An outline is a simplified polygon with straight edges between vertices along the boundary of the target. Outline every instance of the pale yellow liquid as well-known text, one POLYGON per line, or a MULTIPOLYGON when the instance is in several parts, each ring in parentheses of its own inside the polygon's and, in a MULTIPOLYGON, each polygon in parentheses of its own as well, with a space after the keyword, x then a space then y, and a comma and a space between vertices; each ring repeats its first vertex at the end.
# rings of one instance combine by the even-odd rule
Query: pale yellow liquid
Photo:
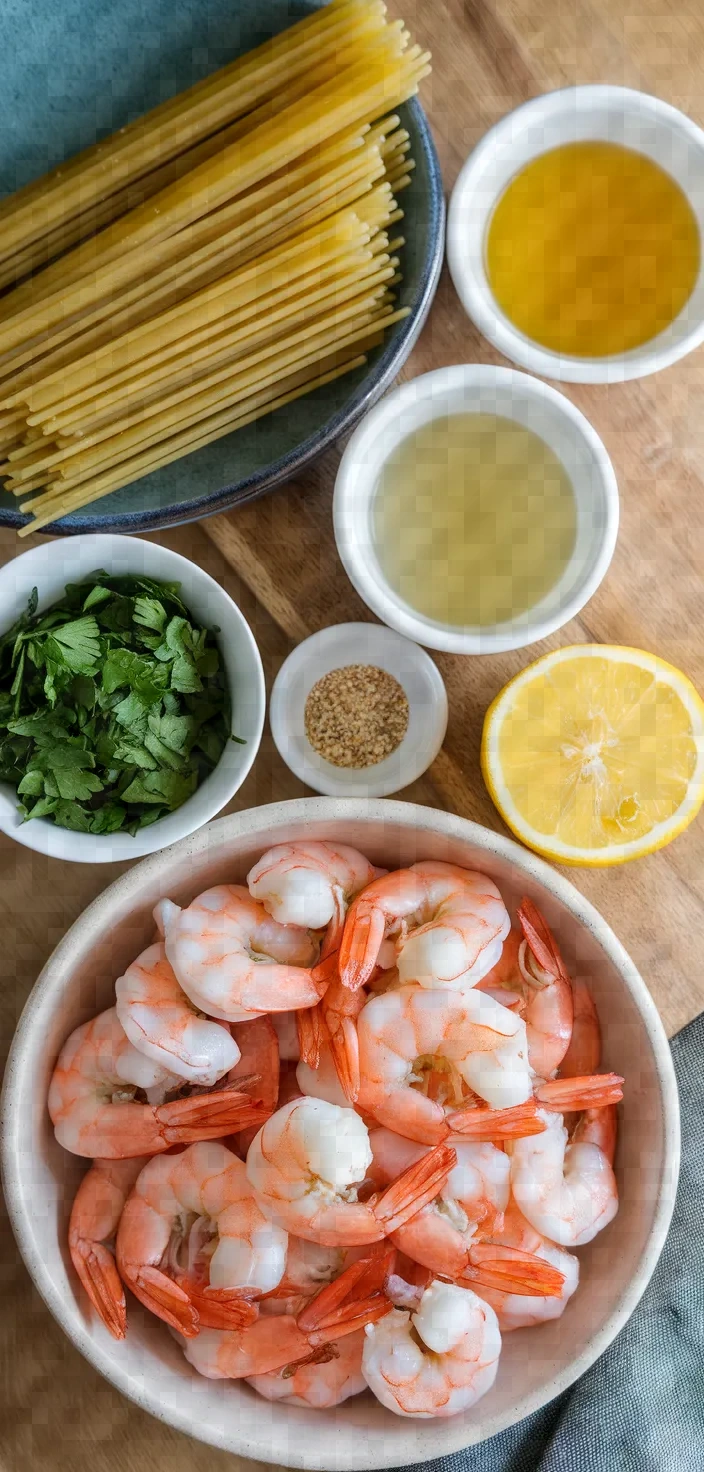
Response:
POLYGON ((505 417, 466 413, 436 418, 407 437, 390 456, 381 472, 373 504, 373 529, 376 554, 387 581, 402 598, 422 615, 445 624, 485 626, 506 622, 536 605, 559 580, 573 552, 576 530, 576 506, 571 481, 559 459, 537 435, 505 417))

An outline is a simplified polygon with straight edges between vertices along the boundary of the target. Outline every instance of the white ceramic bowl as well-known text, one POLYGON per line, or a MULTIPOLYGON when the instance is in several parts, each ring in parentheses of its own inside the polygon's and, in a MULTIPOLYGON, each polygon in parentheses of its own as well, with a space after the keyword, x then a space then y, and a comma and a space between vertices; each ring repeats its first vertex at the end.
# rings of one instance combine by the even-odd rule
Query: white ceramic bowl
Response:
POLYGON ((563 394, 526 374, 487 365, 465 364, 436 370, 409 381, 392 391, 369 413, 348 442, 337 472, 333 511, 337 547, 349 577, 366 603, 382 620, 403 635, 429 647, 462 654, 489 654, 519 648, 545 638, 575 616, 596 590, 611 562, 618 529, 618 491, 613 468, 602 442, 586 418, 563 394), (400 596, 386 580, 376 554, 373 532, 373 504, 379 476, 386 459, 409 434, 438 416, 464 412, 488 413, 507 417, 538 434, 560 459, 571 479, 577 506, 577 533, 572 557, 559 580, 538 604, 512 620, 490 627, 448 625, 423 616, 400 596))
POLYGON ((85 911, 46 964, 20 1021, 8 1064, 4 1102, 4 1166, 6 1194, 15 1234, 37 1288, 73 1343, 115 1386, 166 1423, 231 1452, 269 1462, 332 1472, 405 1466, 448 1454, 496 1433, 551 1400, 589 1367, 628 1319, 649 1280, 664 1241, 673 1208, 679 1161, 678 1102, 670 1051, 655 1006, 629 957, 604 921, 567 880, 512 841, 452 815, 398 802, 319 798, 289 802, 229 816, 128 871, 85 911), (250 865, 270 844, 307 837, 357 844, 376 863, 395 866, 430 857, 482 869, 496 880, 510 904, 526 893, 542 906, 573 971, 590 979, 604 1027, 604 1069, 618 1069, 627 1078, 616 1164, 622 1201, 616 1220, 581 1253, 582 1284, 559 1321, 506 1335, 496 1385, 469 1413, 450 1419, 415 1421, 395 1417, 367 1393, 325 1413, 264 1402, 244 1383, 202 1380, 191 1370, 167 1329, 130 1301, 128 1339, 117 1344, 95 1319, 69 1265, 66 1243, 67 1212, 84 1164, 56 1145, 46 1112, 46 1086, 59 1049, 69 1031, 112 1000, 115 977, 152 935, 151 907, 164 893, 183 903, 214 882, 243 879, 250 865))
POLYGON ((201 624, 219 627, 218 640, 230 690, 233 731, 245 744, 229 742, 214 770, 179 809, 134 834, 89 835, 62 828, 43 818, 21 822, 16 793, 8 784, 0 784, 0 829, 21 844, 51 857, 93 864, 138 858, 164 847, 193 832, 221 810, 241 786, 254 761, 261 741, 266 702, 263 669, 255 639, 242 613, 222 587, 197 565, 163 546, 126 536, 99 534, 41 544, 0 568, 0 633, 5 632, 25 609, 33 586, 38 588, 40 613, 62 598, 66 583, 78 581, 100 568, 115 574, 142 574, 158 581, 179 581, 184 603, 201 624))
POLYGON ((493 209, 512 177, 534 158, 563 144, 592 140, 615 142, 648 156, 668 172, 683 189, 691 205, 704 240, 704 132, 683 113, 655 97, 628 88, 601 84, 567 88, 532 99, 505 117, 483 137, 462 168, 452 192, 447 229, 447 257, 453 281, 466 312, 487 338, 511 360, 535 373, 567 382, 614 383, 648 375, 674 363, 704 342, 704 252, 693 294, 671 325, 645 345, 622 354, 595 359, 558 354, 539 345, 515 328, 499 307, 491 291, 485 267, 485 235, 493 209))
POLYGON ((269 715, 272 733, 277 749, 292 771, 315 791, 331 796, 380 797, 397 792, 421 776, 438 754, 446 732, 448 717, 448 700, 442 676, 432 658, 419 646, 380 624, 356 622, 334 625, 320 631, 297 645, 280 669, 271 692, 269 715), (375 765, 356 770, 333 765, 317 753, 306 736, 304 714, 307 697, 316 682, 329 672, 349 664, 372 664, 392 674, 402 685, 410 707, 407 732, 395 751, 375 765))

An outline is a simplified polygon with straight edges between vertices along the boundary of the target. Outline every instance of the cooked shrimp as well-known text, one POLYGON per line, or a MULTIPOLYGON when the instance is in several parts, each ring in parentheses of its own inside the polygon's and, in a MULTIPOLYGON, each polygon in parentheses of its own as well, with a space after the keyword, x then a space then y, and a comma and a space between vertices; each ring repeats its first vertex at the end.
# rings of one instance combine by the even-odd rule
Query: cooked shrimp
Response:
POLYGON ((332 1356, 329 1360, 319 1363, 300 1364, 292 1368, 292 1373, 285 1369, 249 1377, 248 1383, 267 1400, 322 1410, 331 1408, 366 1390, 367 1384, 362 1371, 362 1355, 364 1343, 364 1330, 359 1331, 330 1345, 332 1356))
POLYGON ((357 850, 349 846, 317 841, 278 845, 268 850, 247 874, 248 891, 279 923, 315 930, 327 928, 322 950, 322 957, 339 948, 347 907, 354 896, 385 872, 375 867, 357 850))
MULTIPOLYGON (((280 1078, 280 1064, 278 1038, 270 1016, 264 1014, 247 1022, 231 1023, 230 1029, 240 1057, 228 1074, 227 1083, 235 1086, 242 1077, 257 1079, 256 1092, 263 1109, 272 1114, 277 1106, 280 1078)), ((226 1142, 243 1160, 260 1125, 255 1124, 229 1138, 226 1142)))
POLYGON ((350 1255, 346 1248, 326 1246, 289 1235, 284 1275, 277 1286, 257 1302, 260 1314, 290 1314, 296 1316, 304 1306, 320 1289, 340 1276, 350 1255))
MULTIPOLYGON (((423 1262, 399 1239, 431 1211, 439 1211, 463 1232, 481 1225, 484 1235, 493 1235, 502 1225, 504 1212, 509 1200, 510 1161, 507 1154, 490 1142, 466 1142, 460 1139, 452 1139, 458 1161, 441 1187, 435 1202, 394 1235, 395 1244, 411 1258, 423 1262)), ((377 1128, 370 1132, 369 1142, 373 1158, 370 1177, 374 1183, 384 1185, 397 1178, 408 1166, 426 1155, 429 1147, 420 1145, 385 1128, 377 1128)))
POLYGON ((164 1152, 174 1144, 213 1138, 253 1123, 261 1123, 267 1112, 242 1089, 229 1089, 163 1103, 164 1093, 183 1082, 132 1046, 111 1008, 74 1030, 63 1047, 52 1076, 48 1097, 48 1108, 58 1142, 74 1154, 91 1158, 119 1159, 164 1152), (148 1102, 137 1102, 137 1093, 143 1092, 148 1102))
POLYGON ((301 1093, 307 1096, 321 1099, 342 1108, 352 1107, 341 1085, 335 1061, 329 1043, 321 1045, 317 1068, 312 1068, 303 1059, 297 1064, 296 1077, 301 1093))
POLYGON ((115 983, 117 1016, 127 1036, 137 1049, 179 1076, 195 1084, 211 1086, 238 1062, 239 1052, 228 1027, 201 1016, 180 986, 166 956, 163 942, 157 942, 142 952, 115 983))
POLYGON ((442 1147, 408 1170, 376 1200, 365 1202, 357 1200, 357 1189, 364 1180, 372 1158, 367 1127, 353 1110, 339 1107, 317 1098, 303 1097, 276 1111, 256 1137, 247 1155, 247 1175, 264 1209, 291 1234, 327 1245, 363 1245, 379 1241, 434 1198, 456 1158, 453 1150, 442 1147))
POLYGON ((209 1378, 248 1378, 279 1370, 285 1367, 298 1368, 301 1362, 320 1363, 331 1357, 331 1346, 391 1312, 391 1305, 385 1293, 371 1281, 360 1276, 365 1264, 354 1263, 336 1279, 320 1290, 298 1315, 263 1316, 241 1331, 216 1332, 207 1329, 187 1341, 184 1347, 185 1356, 198 1372, 209 1378))
POLYGON ((288 1011, 316 1005, 326 983, 314 981, 311 969, 318 957, 319 942, 308 930, 278 924, 243 886, 221 885, 202 893, 183 911, 173 905, 164 919, 166 953, 180 984, 194 1003, 210 1015, 234 1021, 250 1020, 252 1016, 264 1012, 288 1011))
POLYGON ((116 1241, 117 1262, 123 1280, 149 1309, 186 1336, 196 1333, 208 1307, 224 1324, 234 1303, 236 1316, 240 1316, 239 1298, 266 1293, 278 1285, 286 1266, 287 1234, 264 1215, 255 1199, 242 1162, 218 1141, 197 1143, 179 1155, 154 1158, 143 1168, 122 1213, 116 1241))
POLYGON ((350 906, 345 924, 339 958, 340 977, 352 990, 368 983, 378 959, 382 940, 395 936, 400 983, 415 982, 424 987, 473 987, 497 962, 511 923, 498 889, 488 877, 441 862, 422 862, 372 882, 350 906))
POLYGON ((525 1026, 522 1019, 480 991, 431 990, 405 985, 370 998, 357 1021, 361 1081, 358 1104, 388 1128, 422 1143, 434 1144, 448 1136, 446 1117, 450 1106, 460 1107, 470 1089, 495 1108, 524 1104, 532 1096, 532 1082, 528 1064, 525 1026), (434 1093, 437 1075, 445 1073, 448 1099, 444 1102, 425 1093, 430 1075, 434 1093))
POLYGON ((516 1204, 534 1229, 549 1240, 565 1247, 581 1246, 591 1241, 616 1215, 618 1208, 618 1190, 612 1164, 615 1142, 615 1105, 586 1111, 570 1139, 561 1114, 544 1111, 545 1132, 531 1137, 514 1141, 511 1147, 511 1185, 516 1204))
MULTIPOLYGON (((521 1244, 505 1244, 499 1234, 509 1197, 510 1162, 508 1156, 489 1142, 478 1144, 453 1143, 458 1160, 434 1201, 390 1235, 390 1240, 404 1255, 430 1269, 433 1274, 450 1279, 465 1287, 481 1282, 523 1295, 560 1294, 563 1278, 544 1260, 538 1260, 530 1250, 513 1250, 521 1244)), ((424 1157, 428 1150, 383 1129, 370 1132, 370 1143, 374 1157, 370 1175, 373 1184, 384 1184, 424 1157)))
POLYGON ((530 1326, 560 1317, 579 1283, 579 1261, 577 1257, 547 1240, 531 1226, 519 1210, 514 1201, 510 1201, 505 1213, 503 1227, 493 1234, 493 1243, 506 1245, 529 1253, 549 1264, 562 1275, 563 1283, 559 1293, 543 1297, 512 1293, 488 1286, 479 1278, 473 1290, 492 1306, 496 1313, 502 1334, 516 1329, 530 1326))
POLYGON ((297 1026, 297 1018, 302 1014, 293 1012, 276 1012, 271 1014, 271 1021, 277 1035, 278 1041, 280 1058, 282 1062, 294 1061, 298 1062, 300 1054, 297 1026))
POLYGON ((534 1097, 523 1104, 504 1109, 493 1109, 473 1103, 466 1104, 461 1110, 447 1114, 446 1124, 451 1135, 459 1134, 466 1139, 504 1141, 544 1132, 546 1126, 541 1110, 541 1104, 563 1111, 572 1110, 599 1109, 619 1101, 623 1096, 623 1077, 610 1073, 542 1081, 534 1080, 534 1097))
POLYGON ((83 1178, 73 1203, 69 1225, 68 1242, 72 1263, 93 1306, 108 1330, 118 1340, 124 1339, 126 1332, 126 1309, 124 1292, 112 1252, 108 1246, 114 1239, 125 1202, 141 1170, 146 1163, 146 1157, 123 1160, 96 1160, 83 1178))
POLYGON ((491 1388, 496 1377, 502 1338, 494 1310, 471 1290, 434 1280, 422 1293, 415 1313, 395 1309, 379 1323, 366 1327, 362 1366, 367 1384, 384 1406, 401 1416, 425 1418, 454 1415, 471 1407, 491 1388))
MULTIPOLYGON (((320 1069, 323 1053, 332 1060, 337 1079, 335 1104, 346 1100, 355 1105, 359 1093, 359 1045, 356 1036, 356 1019, 367 1001, 367 992, 362 988, 355 992, 342 984, 336 969, 325 994, 317 1006, 298 1013, 299 1023, 300 1060, 308 1067, 308 1073, 320 1069)), ((315 1094, 316 1088, 303 1089, 304 1094, 315 1094)), ((325 1061, 325 1073, 329 1062, 325 1061)), ((321 1098, 327 1098, 327 1094, 321 1094, 321 1098)))
POLYGON ((511 931, 506 941, 499 961, 480 983, 481 988, 494 994, 502 1001, 502 992, 523 1002, 521 1012, 526 1025, 529 1063, 535 1074, 543 1080, 552 1077, 562 1061, 569 1044, 573 1025, 573 999, 570 979, 553 935, 540 911, 529 898, 524 898, 516 911, 522 932, 511 931))
POLYGON ((594 1074, 600 1065, 601 1053, 601 1036, 599 1020, 596 1008, 590 989, 580 977, 572 982, 574 1017, 570 1043, 559 1067, 560 1076, 564 1078, 572 1078, 576 1076, 594 1074))

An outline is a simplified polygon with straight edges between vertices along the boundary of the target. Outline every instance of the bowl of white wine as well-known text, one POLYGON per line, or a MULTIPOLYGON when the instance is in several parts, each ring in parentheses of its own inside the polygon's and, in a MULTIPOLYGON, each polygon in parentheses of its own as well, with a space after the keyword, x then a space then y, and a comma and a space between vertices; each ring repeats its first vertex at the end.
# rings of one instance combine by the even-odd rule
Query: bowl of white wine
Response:
POLYGON ((494 653, 525 646, 549 635, 577 614, 598 587, 611 561, 618 529, 618 493, 614 472, 605 448, 589 422, 564 395, 522 372, 483 365, 459 365, 426 374, 398 387, 370 412, 350 439, 340 464, 335 487, 334 518, 337 547, 349 577, 369 607, 387 624, 427 647, 468 654, 494 653))

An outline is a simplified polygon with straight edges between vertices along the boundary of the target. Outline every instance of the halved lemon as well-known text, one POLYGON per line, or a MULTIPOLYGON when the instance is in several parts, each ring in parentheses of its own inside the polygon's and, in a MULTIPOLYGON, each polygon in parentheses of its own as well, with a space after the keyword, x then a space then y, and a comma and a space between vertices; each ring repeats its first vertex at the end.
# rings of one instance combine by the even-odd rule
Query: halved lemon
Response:
POLYGON ((559 863, 594 866, 615 865, 652 852, 670 842, 693 820, 704 799, 704 703, 685 674, 655 656, 637 649, 605 645, 581 645, 556 650, 531 664, 504 687, 486 713, 482 739, 481 768, 491 797, 508 826, 528 846, 559 863))

